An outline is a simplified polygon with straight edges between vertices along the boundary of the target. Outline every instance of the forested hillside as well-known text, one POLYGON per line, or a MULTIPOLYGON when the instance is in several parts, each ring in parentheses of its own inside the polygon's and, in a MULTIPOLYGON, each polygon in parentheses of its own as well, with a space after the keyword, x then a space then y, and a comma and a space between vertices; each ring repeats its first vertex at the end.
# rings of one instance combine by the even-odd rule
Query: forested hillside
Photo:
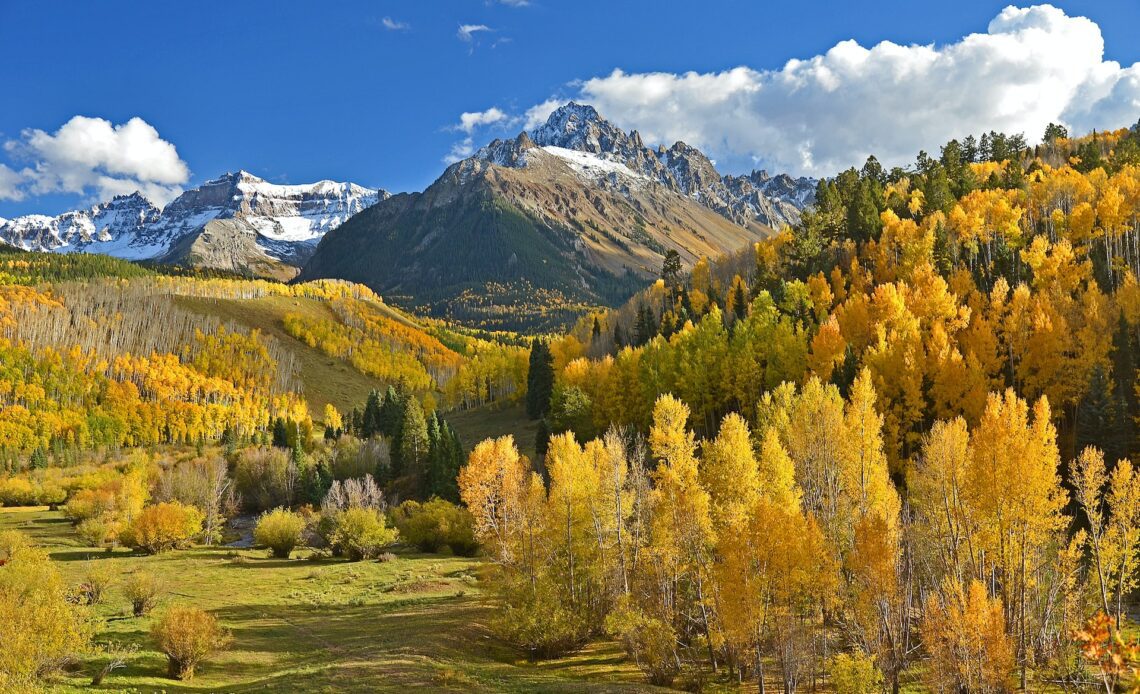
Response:
POLYGON ((499 634, 540 658, 567 652, 603 633, 620 640, 651 683, 700 688, 712 678, 751 679, 763 692, 770 678, 789 693, 827 676, 841 692, 923 685, 934 691, 989 691, 1135 687, 1138 648, 1127 625, 1140 550, 1140 489, 1131 459, 1137 451, 1137 340, 1140 335, 1140 125, 1133 129, 1074 138, 1052 125, 1040 146, 997 133, 946 144, 938 158, 920 154, 913 168, 885 171, 874 161, 819 184, 816 206, 799 224, 737 256, 699 264, 687 278, 667 263, 661 280, 621 310, 588 317, 537 362, 553 382, 531 413, 540 417, 541 476, 520 459, 509 438, 481 443, 460 475, 461 492, 498 573, 503 602, 499 634), (568 343, 581 345, 579 358, 556 358, 568 343))

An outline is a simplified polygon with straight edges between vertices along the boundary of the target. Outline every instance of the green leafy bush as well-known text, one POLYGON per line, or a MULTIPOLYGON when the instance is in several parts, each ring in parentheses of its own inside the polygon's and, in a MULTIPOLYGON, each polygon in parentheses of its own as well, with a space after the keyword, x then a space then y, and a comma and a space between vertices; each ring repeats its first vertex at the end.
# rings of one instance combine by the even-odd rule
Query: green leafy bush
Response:
POLYGON ((338 515, 332 535, 333 544, 337 547, 352 561, 359 561, 378 557, 383 549, 394 543, 398 537, 397 529, 387 527, 383 514, 374 509, 364 508, 351 508, 338 515))
POLYGON ((301 543, 306 524, 305 519, 299 514, 280 507, 263 514, 259 519, 255 528, 253 536, 257 544, 269 548, 273 556, 279 558, 288 558, 295 547, 301 543))
POLYGON ((466 509, 441 499, 436 498, 422 504, 414 501, 406 501, 393 512, 393 519, 403 542, 413 545, 426 552, 437 552, 446 546, 456 555, 471 556, 478 550, 478 544, 474 538, 473 518, 466 509))

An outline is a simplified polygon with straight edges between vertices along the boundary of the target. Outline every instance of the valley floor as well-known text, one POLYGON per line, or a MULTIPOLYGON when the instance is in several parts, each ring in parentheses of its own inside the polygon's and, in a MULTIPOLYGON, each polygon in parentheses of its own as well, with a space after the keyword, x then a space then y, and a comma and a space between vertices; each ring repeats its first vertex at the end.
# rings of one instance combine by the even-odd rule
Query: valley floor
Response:
POLYGON ((138 646, 125 668, 113 672, 99 688, 89 686, 93 662, 56 680, 53 691, 276 692, 371 692, 375 691, 616 692, 651 691, 616 643, 599 644, 565 659, 533 664, 493 637, 486 625, 493 612, 478 583, 481 560, 400 552, 394 561, 353 563, 331 559, 308 560, 305 550, 292 560, 269 559, 264 550, 198 547, 151 557, 120 549, 107 554, 80 546, 63 514, 45 509, 0 509, 0 530, 18 529, 49 550, 70 583, 79 583, 86 562, 110 562, 119 577, 143 567, 164 579, 167 596, 154 614, 175 603, 195 605, 212 612, 233 634, 233 646, 201 667, 194 680, 184 683, 165 678, 166 661, 151 645, 148 632, 154 616, 134 618, 118 585, 96 609, 101 622, 96 641, 138 646))

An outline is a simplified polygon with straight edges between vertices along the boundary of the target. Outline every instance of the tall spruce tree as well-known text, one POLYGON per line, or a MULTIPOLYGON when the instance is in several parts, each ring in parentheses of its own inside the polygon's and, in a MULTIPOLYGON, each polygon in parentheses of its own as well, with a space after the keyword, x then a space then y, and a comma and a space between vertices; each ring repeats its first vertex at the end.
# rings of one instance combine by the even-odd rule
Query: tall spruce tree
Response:
POLYGON ((400 426, 399 447, 399 476, 411 477, 415 481, 416 489, 421 491, 425 480, 430 444, 428 425, 422 407, 416 398, 410 397, 405 400, 404 416, 400 426))
POLYGON ((381 424, 383 407, 386 403, 386 399, 375 389, 369 393, 362 417, 360 434, 361 438, 368 439, 376 435, 381 432, 381 424))
POLYGON ((549 411, 554 382, 553 356, 545 341, 535 338, 531 345, 527 383, 526 406, 528 416, 532 419, 537 419, 543 416, 549 411))

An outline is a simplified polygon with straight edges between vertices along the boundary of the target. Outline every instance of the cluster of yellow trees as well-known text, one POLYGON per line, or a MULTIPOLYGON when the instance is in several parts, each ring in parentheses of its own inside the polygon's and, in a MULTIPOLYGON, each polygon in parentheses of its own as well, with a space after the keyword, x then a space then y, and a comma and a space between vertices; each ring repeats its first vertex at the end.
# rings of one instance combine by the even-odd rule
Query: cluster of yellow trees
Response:
POLYGON ((734 413, 724 417, 714 438, 698 441, 688 425, 690 407, 669 394, 655 401, 647 444, 616 429, 581 446, 571 432, 552 438, 542 476, 520 457, 510 437, 481 442, 459 476, 461 495, 474 517, 477 536, 498 566, 504 607, 499 626, 504 635, 539 656, 564 652, 603 632, 618 637, 651 680, 662 685, 710 668, 757 680, 762 690, 773 678, 788 692, 828 671, 862 672, 897 689, 915 663, 934 691, 1003 691, 1032 672, 1042 681, 1088 682, 1096 670, 1081 657, 1073 632, 1098 609, 1123 622, 1123 598, 1137 580, 1136 561, 1140 543, 1140 479, 1126 459, 1107 472, 1101 452, 1089 447, 1074 463, 1079 513, 1067 516, 1056 436, 1047 396, 1030 405, 1011 390, 989 395, 974 426, 959 417, 936 422, 919 444, 903 498, 891 479, 872 372, 867 368, 856 378, 846 401, 835 387, 810 376, 801 388, 786 382, 762 396, 749 419, 734 413), (1077 520, 1089 530, 1070 532, 1077 520))
POLYGON ((45 338, 29 342, 17 338, 31 329, 32 311, 63 311, 62 305, 49 293, 22 287, 0 287, 0 325, 18 310, 20 325, 12 325, 13 336, 0 337, 0 449, 10 454, 54 447, 133 446, 161 443, 187 443, 217 439, 227 429, 247 435, 264 430, 271 418, 280 416, 300 422, 309 420, 304 401, 295 393, 277 388, 277 363, 257 333, 232 332, 219 325, 208 334, 197 330, 177 353, 156 351, 146 355, 124 352, 109 356, 99 349, 68 345, 68 335, 60 335, 55 345, 45 338))

